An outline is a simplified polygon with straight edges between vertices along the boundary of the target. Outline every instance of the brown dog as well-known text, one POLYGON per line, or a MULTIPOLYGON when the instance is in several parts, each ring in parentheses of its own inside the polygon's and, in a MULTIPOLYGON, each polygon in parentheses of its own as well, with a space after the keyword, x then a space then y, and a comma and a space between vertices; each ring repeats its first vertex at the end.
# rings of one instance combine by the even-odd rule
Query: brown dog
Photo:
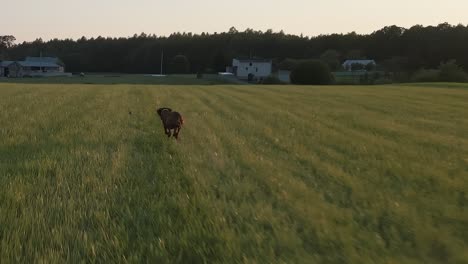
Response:
POLYGON ((169 108, 164 107, 158 109, 157 112, 160 117, 162 121, 165 133, 169 138, 172 135, 171 130, 174 130, 173 135, 177 140, 181 128, 184 122, 184 121, 180 113, 176 112, 174 112, 169 108))

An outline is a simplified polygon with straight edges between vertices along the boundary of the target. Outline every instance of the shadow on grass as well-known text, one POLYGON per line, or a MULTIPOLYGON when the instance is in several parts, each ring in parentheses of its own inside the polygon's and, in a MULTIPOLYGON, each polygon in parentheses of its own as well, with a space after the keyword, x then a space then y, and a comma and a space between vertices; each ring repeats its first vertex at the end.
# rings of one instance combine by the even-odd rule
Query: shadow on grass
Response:
POLYGON ((151 85, 211 85, 234 84, 241 84, 237 80, 216 75, 217 74, 208 74, 199 79, 194 75, 173 75, 163 76, 135 74, 90 74, 83 77, 78 76, 66 77, 32 78, 0 78, 0 83, 10 83, 33 84, 84 84, 82 85, 90 84, 94 85, 99 84, 107 85, 122 84, 151 85))
POLYGON ((468 89, 468 83, 454 83, 440 82, 436 82, 434 83, 408 83, 396 84, 399 86, 410 86, 414 87, 431 88, 436 88, 463 89, 468 89))

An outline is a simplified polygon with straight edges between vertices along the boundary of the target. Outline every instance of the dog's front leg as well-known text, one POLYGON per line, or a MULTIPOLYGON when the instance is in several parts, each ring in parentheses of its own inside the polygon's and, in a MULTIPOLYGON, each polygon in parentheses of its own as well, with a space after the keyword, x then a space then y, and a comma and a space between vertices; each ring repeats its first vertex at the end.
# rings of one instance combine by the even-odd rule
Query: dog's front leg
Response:
POLYGON ((170 129, 168 129, 165 125, 163 126, 164 132, 168 137, 170 137, 170 129))
POLYGON ((180 127, 176 127, 178 128, 174 129, 174 136, 176 139, 177 140, 178 140, 178 136, 180 131, 180 127))

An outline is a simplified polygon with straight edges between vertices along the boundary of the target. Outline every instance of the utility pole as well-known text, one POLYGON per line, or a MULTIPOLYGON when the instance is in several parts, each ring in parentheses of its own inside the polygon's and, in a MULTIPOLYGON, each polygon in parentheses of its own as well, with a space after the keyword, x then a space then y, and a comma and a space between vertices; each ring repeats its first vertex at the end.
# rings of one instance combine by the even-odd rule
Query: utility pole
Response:
POLYGON ((163 64, 164 52, 162 48, 161 53, 161 73, 159 74, 163 75, 163 64))

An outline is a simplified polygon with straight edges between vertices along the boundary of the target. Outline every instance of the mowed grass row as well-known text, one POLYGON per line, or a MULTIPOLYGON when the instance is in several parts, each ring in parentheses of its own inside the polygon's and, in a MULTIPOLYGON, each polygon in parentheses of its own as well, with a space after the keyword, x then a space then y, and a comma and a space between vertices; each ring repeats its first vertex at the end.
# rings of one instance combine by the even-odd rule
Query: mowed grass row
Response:
POLYGON ((61 263, 65 261, 108 262, 201 263, 206 262, 283 263, 448 263, 466 263, 468 255, 468 90, 461 87, 448 89, 424 87, 387 86, 368 87, 224 86, 199 86, 0 84, 0 261, 37 261, 61 263), (166 139, 155 111, 157 106, 169 106, 183 113, 185 121, 180 143, 166 139))

